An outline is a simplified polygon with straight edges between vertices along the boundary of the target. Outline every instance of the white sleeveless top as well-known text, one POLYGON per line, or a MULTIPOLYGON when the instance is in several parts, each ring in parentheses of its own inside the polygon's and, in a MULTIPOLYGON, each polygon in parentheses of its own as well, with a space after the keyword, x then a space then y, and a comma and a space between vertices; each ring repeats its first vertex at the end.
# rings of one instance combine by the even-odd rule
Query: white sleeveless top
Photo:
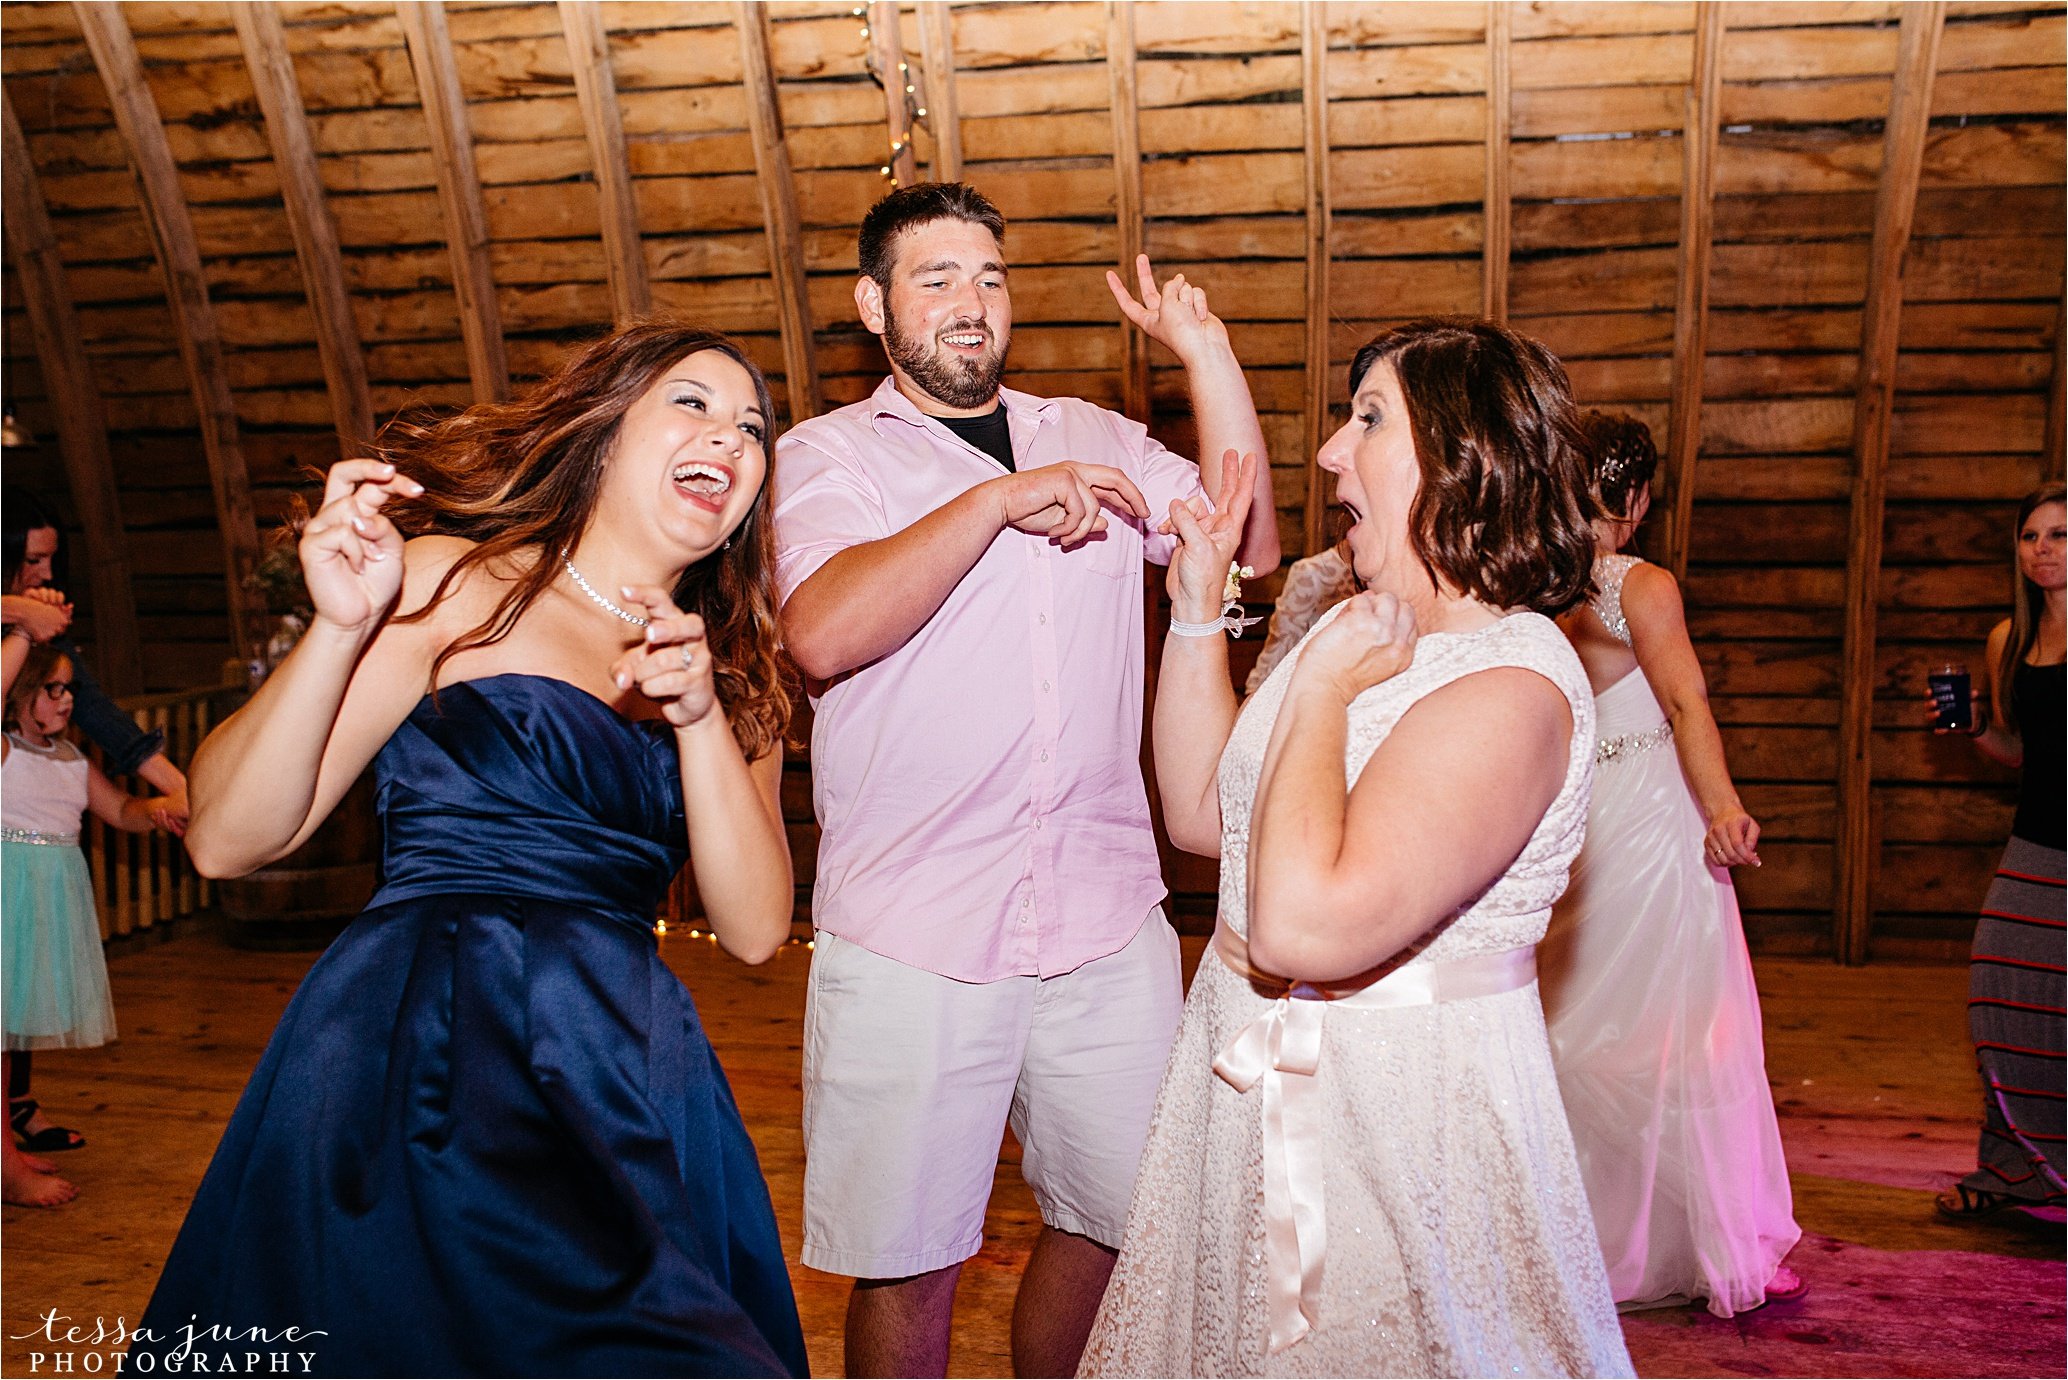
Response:
MULTIPOLYGON (((1423 633, 1410 667, 1364 692, 1348 708, 1345 777, 1352 786, 1378 747, 1413 703, 1464 675, 1501 666, 1535 670, 1563 692, 1573 712, 1573 729, 1564 782, 1528 843, 1509 868, 1466 908, 1417 940, 1410 963, 1437 962, 1479 953, 1496 953, 1535 944, 1543 937, 1553 904, 1566 887, 1569 867, 1579 850, 1591 793, 1595 748, 1595 703, 1582 665, 1565 636, 1550 619, 1522 611, 1469 633, 1423 633)), ((1326 613, 1243 707, 1222 758, 1218 778, 1223 823, 1220 918, 1239 934, 1247 934, 1247 853, 1250 823, 1265 751, 1304 643, 1340 615, 1340 605, 1326 613)))
POLYGON ((12 732, 6 734, 9 746, 4 766, 0 768, 0 828, 58 835, 78 835, 88 802, 88 761, 74 744, 60 740, 47 747, 36 747, 12 732))

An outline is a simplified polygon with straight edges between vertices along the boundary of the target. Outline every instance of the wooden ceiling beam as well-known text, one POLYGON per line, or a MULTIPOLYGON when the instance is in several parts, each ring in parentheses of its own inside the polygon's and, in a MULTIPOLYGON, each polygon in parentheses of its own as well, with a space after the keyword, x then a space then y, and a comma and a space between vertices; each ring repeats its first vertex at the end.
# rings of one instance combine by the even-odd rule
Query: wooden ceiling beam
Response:
POLYGON ((429 132, 437 190, 444 215, 463 340, 476 401, 505 400, 509 395, 509 375, 498 301, 489 259, 487 218, 473 152, 473 142, 442 0, 405 0, 396 7, 429 132))
POLYGON ((1882 560, 1889 446, 1903 291, 1903 263, 1911 235, 1930 114, 1937 56, 1946 7, 1944 0, 1923 0, 1903 7, 1875 212, 1854 412, 1852 486, 1848 551, 1840 729, 1835 950, 1842 963, 1859 964, 1868 958, 1872 919, 1871 884, 1878 848, 1872 805, 1872 747, 1879 578, 1882 560))
POLYGON ((1703 0, 1697 7, 1691 79, 1686 92, 1683 131, 1683 181, 1676 307, 1663 497, 1667 506, 1661 563, 1680 581, 1685 579, 1692 528, 1692 505, 1700 446, 1709 320, 1709 292, 1715 204, 1715 167, 1720 117, 1720 53, 1724 30, 1723 6, 1716 0, 1703 0))
POLYGON ((757 169, 757 185, 763 211, 778 309, 791 425, 823 411, 823 396, 817 367, 794 178, 779 107, 766 8, 749 0, 735 5, 735 21, 741 46, 742 68, 757 169))
POLYGON ((1488 70, 1483 262, 1483 315, 1504 323, 1508 315, 1509 279, 1512 216, 1510 131, 1512 124, 1512 13, 1509 0, 1488 0, 1485 39, 1488 70))
POLYGON ((1330 213, 1327 60, 1328 38, 1325 4, 1302 5, 1302 36, 1306 273, 1304 464, 1306 468, 1303 556, 1316 554, 1322 547, 1328 501, 1324 475, 1317 458, 1328 429, 1331 370, 1330 347, 1330 213))
POLYGON ((944 0, 917 5, 926 102, 923 113, 933 134, 934 154, 931 170, 933 179, 942 183, 962 180, 964 160, 956 88, 952 6, 944 0))
POLYGON ((560 0, 559 9, 599 195, 601 232, 615 321, 620 325, 649 313, 652 301, 635 197, 632 189, 620 108, 601 6, 590 0, 560 0))
MULTIPOLYGON (((1119 244, 1119 273, 1124 284, 1137 284, 1136 262, 1144 247, 1143 202, 1133 0, 1106 0, 1106 28, 1115 187, 1115 215, 1119 244)), ((1124 415, 1144 424, 1150 422, 1149 341, 1146 334, 1123 319, 1122 396, 1124 415)))
POLYGON ((259 554, 256 522, 234 403, 194 229, 159 111, 120 5, 78 2, 73 10, 108 94, 113 116, 139 187, 141 208, 167 290, 173 331, 194 398, 210 473, 222 547, 233 650, 245 656, 260 632, 261 609, 245 585, 259 554))
POLYGON ((0 192, 8 211, 1 221, 57 429, 60 451, 81 529, 96 631, 97 665, 112 692, 120 696, 142 691, 142 648, 139 641, 127 540, 108 444, 105 409, 89 363, 35 167, 11 103, 8 98, 0 103, 4 119, 4 147, 0 147, 0 192))
POLYGON ((338 237, 319 174, 307 115, 277 7, 265 4, 237 4, 229 8, 261 108, 309 306, 314 317, 316 344, 343 457, 362 455, 374 436, 374 420, 363 354, 344 274, 338 237))
POLYGON ((908 187, 917 181, 916 154, 912 146, 912 82, 903 47, 899 7, 895 0, 872 0, 867 9, 869 33, 869 62, 876 72, 884 95, 890 148, 889 173, 895 187, 908 187))

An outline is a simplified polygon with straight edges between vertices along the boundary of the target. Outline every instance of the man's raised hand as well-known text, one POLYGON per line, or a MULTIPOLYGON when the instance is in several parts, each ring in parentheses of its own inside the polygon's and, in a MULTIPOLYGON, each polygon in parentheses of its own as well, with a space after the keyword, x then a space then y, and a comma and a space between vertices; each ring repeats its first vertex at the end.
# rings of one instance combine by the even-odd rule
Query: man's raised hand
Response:
POLYGON ((1123 315, 1152 338, 1165 345, 1189 368, 1195 361, 1195 354, 1204 349, 1230 348, 1226 326, 1210 311, 1204 289, 1188 282, 1182 273, 1175 275, 1159 290, 1149 258, 1145 254, 1136 256, 1140 300, 1130 293, 1118 274, 1108 269, 1106 281, 1123 315))

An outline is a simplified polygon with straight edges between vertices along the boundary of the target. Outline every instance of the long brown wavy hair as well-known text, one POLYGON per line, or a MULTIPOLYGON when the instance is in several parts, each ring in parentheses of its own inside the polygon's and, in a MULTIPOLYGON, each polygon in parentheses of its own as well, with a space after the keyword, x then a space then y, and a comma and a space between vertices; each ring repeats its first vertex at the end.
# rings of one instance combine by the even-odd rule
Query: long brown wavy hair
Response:
POLYGON ((384 431, 374 452, 425 486, 424 495, 393 498, 383 510, 405 535, 448 534, 476 543, 448 569, 424 607, 397 618, 398 623, 421 620, 449 596, 467 572, 481 568, 516 571, 490 615, 443 650, 432 667, 431 685, 452 655, 501 641, 562 573, 560 552, 573 548, 593 516, 623 418, 666 369, 693 353, 714 350, 746 369, 772 433, 763 440, 768 475, 729 545, 686 570, 672 593, 678 608, 702 615, 713 656, 716 692, 744 754, 758 759, 783 739, 791 717, 790 679, 780 654, 770 493, 774 468, 773 406, 764 376, 734 340, 702 327, 661 319, 630 324, 574 353, 549 375, 513 401, 478 404, 455 416, 424 423, 397 420, 384 431))
POLYGON ((1497 608, 1527 608, 1553 617, 1581 603, 1591 592, 1595 542, 1590 523, 1600 510, 1590 493, 1582 436, 1567 374, 1554 355, 1539 342, 1491 321, 1467 318, 1423 318, 1385 330, 1356 353, 1349 378, 1353 396, 1371 366, 1385 361, 1396 371, 1408 411, 1421 480, 1409 513, 1410 541, 1432 581, 1448 584, 1497 608))
POLYGON ((2024 576, 2020 561, 2021 536, 2028 519, 2040 506, 2064 503, 2064 485, 2054 481, 2027 494, 2020 504, 2012 530, 2011 568, 2015 591, 2010 631, 1991 678, 1992 707, 2001 726, 2016 733, 2020 719, 2013 689, 2016 668, 2027 658, 2038 637, 2045 606, 2044 589, 2024 576))

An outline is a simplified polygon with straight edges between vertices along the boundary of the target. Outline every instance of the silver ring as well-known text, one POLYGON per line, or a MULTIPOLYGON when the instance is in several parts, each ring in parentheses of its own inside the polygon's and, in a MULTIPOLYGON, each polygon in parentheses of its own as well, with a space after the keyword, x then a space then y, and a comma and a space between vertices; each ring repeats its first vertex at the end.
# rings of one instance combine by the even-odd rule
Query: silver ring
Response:
POLYGON ((685 644, 681 650, 681 660, 684 671, 693 670, 695 651, 693 646, 685 644))

